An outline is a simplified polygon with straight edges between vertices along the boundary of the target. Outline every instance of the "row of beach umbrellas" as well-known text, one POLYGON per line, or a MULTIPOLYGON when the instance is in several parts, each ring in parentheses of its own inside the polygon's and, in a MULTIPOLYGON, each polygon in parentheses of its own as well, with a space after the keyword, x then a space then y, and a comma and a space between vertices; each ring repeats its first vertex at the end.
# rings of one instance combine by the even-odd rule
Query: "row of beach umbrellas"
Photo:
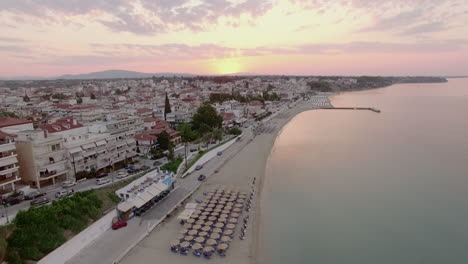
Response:
POLYGON ((215 251, 215 247, 220 252, 224 252, 229 246, 229 242, 232 240, 238 219, 241 215, 247 195, 245 192, 234 191, 221 188, 215 189, 210 192, 206 193, 206 200, 198 205, 190 218, 186 220, 176 239, 171 242, 171 249, 179 247, 182 250, 192 249, 198 252, 209 253, 215 251))

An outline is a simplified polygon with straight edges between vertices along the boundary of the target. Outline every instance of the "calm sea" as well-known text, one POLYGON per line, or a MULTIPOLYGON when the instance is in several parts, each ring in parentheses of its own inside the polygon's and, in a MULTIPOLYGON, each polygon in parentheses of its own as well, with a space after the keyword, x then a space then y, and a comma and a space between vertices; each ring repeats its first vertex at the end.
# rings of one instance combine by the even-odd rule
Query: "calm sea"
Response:
POLYGON ((446 84, 405 84, 375 90, 342 94, 331 98, 335 106, 369 106, 383 110, 380 114, 368 111, 332 110, 307 111, 297 116, 287 124, 276 140, 268 163, 262 202, 262 251, 268 264, 314 263, 319 264, 459 264, 468 264, 468 79, 452 79, 446 84))

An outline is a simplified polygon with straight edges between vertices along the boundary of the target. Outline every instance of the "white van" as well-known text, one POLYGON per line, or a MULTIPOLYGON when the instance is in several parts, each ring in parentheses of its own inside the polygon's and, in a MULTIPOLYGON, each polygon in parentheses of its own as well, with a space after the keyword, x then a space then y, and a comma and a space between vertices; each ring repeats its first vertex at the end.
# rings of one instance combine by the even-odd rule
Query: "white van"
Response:
POLYGON ((108 183, 112 181, 108 178, 99 178, 101 179, 96 179, 96 184, 99 185, 107 184, 108 183))

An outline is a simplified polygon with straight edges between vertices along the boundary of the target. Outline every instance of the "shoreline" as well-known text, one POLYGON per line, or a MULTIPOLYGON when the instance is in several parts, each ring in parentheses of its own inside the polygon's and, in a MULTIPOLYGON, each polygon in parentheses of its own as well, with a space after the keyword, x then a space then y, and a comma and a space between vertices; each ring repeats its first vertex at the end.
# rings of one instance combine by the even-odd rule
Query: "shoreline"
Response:
MULTIPOLYGON (((254 256, 249 263, 253 264, 258 264, 265 263, 264 254, 262 254, 261 241, 262 241, 261 234, 263 231, 263 226, 261 225, 262 213, 262 205, 264 197, 264 185, 267 175, 267 168, 270 161, 270 157, 274 147, 277 138, 281 133, 284 128, 290 121, 303 112, 307 111, 316 110, 321 110, 319 109, 307 104, 307 102, 301 101, 294 107, 280 114, 287 117, 281 119, 275 118, 277 123, 278 121, 277 127, 270 137, 272 137, 268 153, 267 154, 267 159, 264 165, 263 172, 258 181, 255 189, 257 194, 255 198, 255 209, 253 212, 253 224, 256 231, 252 237, 251 246, 251 255, 254 256)), ((333 95, 327 96, 329 97, 333 95)))
MULTIPOLYGON (((252 135, 252 131, 247 129, 249 136, 243 139, 243 144, 226 151, 223 155, 229 157, 224 161, 215 159, 205 166, 204 171, 211 171, 204 183, 177 209, 165 220, 159 225, 146 237, 134 246, 119 263, 147 263, 157 258, 162 262, 166 262, 174 264, 197 263, 205 263, 202 259, 191 256, 180 256, 169 251, 169 241, 173 240, 181 228, 177 216, 183 209, 185 203, 204 199, 203 193, 222 185, 232 187, 244 191, 255 190, 253 205, 249 213, 243 211, 243 215, 250 214, 250 219, 244 241, 238 238, 240 225, 238 227, 226 257, 222 258, 218 257, 210 259, 210 263, 215 264, 238 263, 242 264, 255 263, 261 263, 260 247, 261 243, 261 214, 262 190, 264 186, 267 165, 277 137, 281 132, 286 124, 300 113, 321 107, 310 101, 298 101, 289 108, 281 110, 270 117, 262 121, 262 125, 253 130, 256 134, 252 135), (211 174, 216 169, 217 173, 211 174), (252 184, 254 177, 256 182, 252 184)), ((196 176, 187 176, 188 181, 196 180, 196 176)))

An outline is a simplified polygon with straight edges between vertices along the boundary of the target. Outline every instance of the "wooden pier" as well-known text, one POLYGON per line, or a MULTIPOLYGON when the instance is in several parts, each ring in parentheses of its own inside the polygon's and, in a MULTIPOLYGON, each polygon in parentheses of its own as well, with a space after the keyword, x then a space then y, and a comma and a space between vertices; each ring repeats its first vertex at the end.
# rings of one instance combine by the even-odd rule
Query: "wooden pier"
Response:
POLYGON ((322 109, 326 109, 330 110, 334 109, 339 110, 367 110, 372 111, 376 113, 380 113, 381 111, 379 109, 367 107, 329 107, 325 108, 320 108, 322 109))

